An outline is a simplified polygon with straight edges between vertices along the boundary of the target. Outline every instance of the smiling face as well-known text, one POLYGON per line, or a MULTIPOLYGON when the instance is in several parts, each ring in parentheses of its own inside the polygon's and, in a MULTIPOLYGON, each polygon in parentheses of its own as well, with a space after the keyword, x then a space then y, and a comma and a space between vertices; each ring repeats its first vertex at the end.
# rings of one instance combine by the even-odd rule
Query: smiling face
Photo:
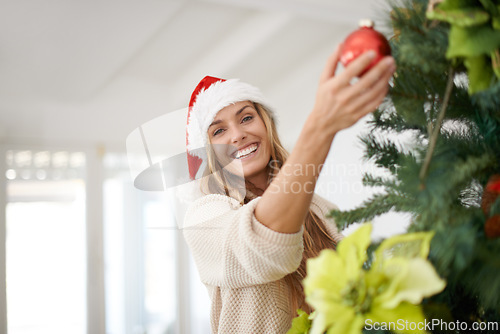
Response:
POLYGON ((221 161, 226 161, 236 159, 242 166, 245 179, 256 185, 267 187, 268 172, 267 168, 271 155, 271 148, 267 133, 266 127, 262 119, 259 115, 253 103, 248 101, 243 101, 228 106, 219 111, 208 129, 208 136, 210 143, 214 145, 216 156, 221 161))

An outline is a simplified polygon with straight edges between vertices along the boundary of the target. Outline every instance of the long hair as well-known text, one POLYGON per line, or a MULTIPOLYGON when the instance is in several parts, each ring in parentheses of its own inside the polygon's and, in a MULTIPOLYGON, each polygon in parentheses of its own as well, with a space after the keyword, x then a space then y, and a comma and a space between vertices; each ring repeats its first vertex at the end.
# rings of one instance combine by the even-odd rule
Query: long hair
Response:
MULTIPOLYGON (((289 288, 291 308, 294 311, 299 308, 309 313, 313 310, 310 307, 305 301, 302 282, 306 275, 306 263, 307 259, 318 256, 320 251, 326 248, 335 249, 336 243, 332 236, 329 235, 321 218, 309 209, 304 221, 304 228, 303 241, 304 247, 303 256, 298 269, 294 272, 286 275, 284 279, 289 288)), ((216 159, 215 153, 212 149, 208 148, 208 161, 205 181, 202 186, 205 193, 218 193, 233 197, 241 203, 239 204, 246 204, 257 196, 251 191, 253 185, 248 182, 243 181, 237 176, 224 173, 224 169, 216 159), (237 190, 234 185, 243 183, 246 185, 245 193, 237 190)), ((268 139, 271 144, 271 156, 267 167, 269 171, 268 185, 270 184, 281 168, 289 155, 281 143, 278 135, 275 123, 269 112, 260 104, 254 103, 255 109, 266 127, 268 139)))

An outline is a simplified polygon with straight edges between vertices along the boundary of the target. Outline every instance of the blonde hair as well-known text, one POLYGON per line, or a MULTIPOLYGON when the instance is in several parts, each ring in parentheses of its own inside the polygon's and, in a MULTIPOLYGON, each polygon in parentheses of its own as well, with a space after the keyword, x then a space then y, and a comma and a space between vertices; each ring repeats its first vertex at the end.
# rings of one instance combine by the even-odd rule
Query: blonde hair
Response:
MULTIPOLYGON (((307 312, 313 311, 305 301, 302 282, 306 275, 306 263, 307 259, 318 256, 320 251, 326 248, 336 249, 336 241, 329 235, 321 218, 310 209, 309 210, 304 221, 304 230, 303 239, 304 247, 303 256, 299 268, 294 272, 286 275, 284 279, 290 290, 290 299, 292 310, 300 308, 307 312)), ((207 148, 208 161, 204 181, 202 184, 202 191, 207 194, 224 194, 238 200, 242 205, 247 203, 256 197, 251 190, 252 184, 244 180, 239 176, 224 172, 224 168, 217 159, 213 149, 207 148), (243 193, 234 187, 238 184, 245 184, 247 189, 243 193)), ((254 103, 255 109, 266 127, 268 139, 271 144, 271 156, 268 164, 269 174, 268 184, 270 184, 286 160, 289 154, 280 142, 274 120, 269 111, 260 104, 254 103)))

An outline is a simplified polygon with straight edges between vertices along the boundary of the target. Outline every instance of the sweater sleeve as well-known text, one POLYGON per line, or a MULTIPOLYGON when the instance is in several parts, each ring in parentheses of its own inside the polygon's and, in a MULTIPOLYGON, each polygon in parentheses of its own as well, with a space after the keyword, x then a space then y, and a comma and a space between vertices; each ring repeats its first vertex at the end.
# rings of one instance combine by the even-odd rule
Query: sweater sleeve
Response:
POLYGON ((315 193, 312 200, 311 209, 319 216, 324 220, 327 231, 337 244, 344 238, 343 234, 339 232, 333 218, 326 218, 325 216, 332 210, 338 210, 338 207, 336 205, 315 193))
POLYGON ((303 229, 296 233, 288 234, 274 231, 259 222, 253 213, 260 197, 242 206, 235 200, 229 197, 221 195, 207 195, 193 203, 185 217, 184 237, 191 251, 199 272, 202 283, 210 285, 232 288, 238 288, 275 281, 296 270, 301 263, 303 248, 303 229))

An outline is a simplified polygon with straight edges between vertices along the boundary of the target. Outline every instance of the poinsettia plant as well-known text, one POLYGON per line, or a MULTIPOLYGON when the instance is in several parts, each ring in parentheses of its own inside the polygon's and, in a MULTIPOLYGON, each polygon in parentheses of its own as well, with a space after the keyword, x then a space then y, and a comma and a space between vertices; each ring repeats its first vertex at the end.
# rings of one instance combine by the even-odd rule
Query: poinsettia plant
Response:
MULTIPOLYGON (((437 274, 433 266, 427 259, 433 232, 410 233, 391 237, 383 241, 375 251, 369 269, 366 264, 368 259, 367 250, 371 242, 370 236, 372 228, 372 224, 365 224, 340 242, 336 251, 327 249, 322 251, 318 257, 307 260, 307 276, 303 282, 307 302, 315 311, 309 315, 300 309, 298 317, 294 319, 289 334, 299 334, 303 333, 314 334, 360 334, 367 323, 386 323, 402 321, 415 324, 424 323, 425 319, 421 305, 422 300, 442 291, 446 284, 437 274)), ((415 330, 416 326, 399 326, 396 332, 405 333, 424 333, 424 330, 415 330)))

